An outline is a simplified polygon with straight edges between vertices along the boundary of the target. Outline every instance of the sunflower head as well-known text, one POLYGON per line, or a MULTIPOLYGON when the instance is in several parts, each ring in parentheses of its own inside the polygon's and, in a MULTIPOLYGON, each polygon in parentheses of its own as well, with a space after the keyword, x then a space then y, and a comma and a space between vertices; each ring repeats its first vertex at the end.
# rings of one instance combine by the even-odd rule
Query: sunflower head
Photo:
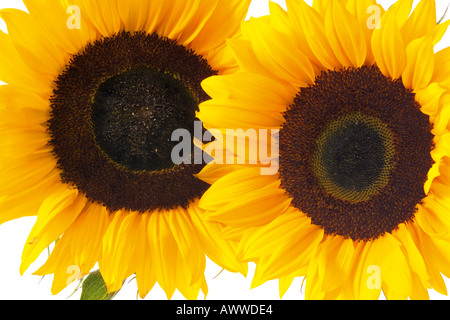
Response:
MULTIPOLYGON (((216 164, 208 164, 198 176, 213 184, 200 201, 210 220, 227 224, 229 239, 240 240, 239 259, 257 263, 253 286, 257 286, 268 280, 279 279, 282 296, 296 276, 306 276, 306 297, 315 299, 354 298, 378 298, 382 290, 388 298, 426 298, 428 287, 446 293, 441 274, 450 275, 448 250, 450 246, 450 208, 448 167, 450 128, 448 66, 450 56, 448 48, 435 54, 434 48, 446 31, 449 22, 437 23, 435 0, 421 0, 414 9, 412 0, 399 0, 386 11, 373 0, 313 1, 312 7, 301 1, 286 1, 287 11, 270 2, 270 15, 243 23, 243 38, 228 41, 241 71, 230 75, 214 76, 204 81, 203 86, 213 100, 202 103, 198 116, 207 126, 225 132, 223 122, 234 128, 279 128, 278 151, 279 172, 272 176, 261 176, 257 167, 264 167, 264 163, 229 166, 223 169, 216 164), (371 270, 378 270, 376 281, 372 283, 371 270), (240 192, 231 193, 232 186, 240 192)), ((260 137, 257 142, 267 149, 272 140, 260 137)))
MULTIPOLYGON (((75 0, 70 3, 62 0, 24 0, 27 12, 11 9, 0 10, 0 16, 7 23, 8 33, 0 32, 0 80, 8 84, 0 87, 0 180, 0 223, 25 216, 38 216, 25 246, 20 269, 22 274, 47 246, 59 239, 47 261, 36 273, 40 275, 54 274, 52 293, 58 293, 75 279, 71 270, 81 277, 86 276, 97 263, 109 292, 116 292, 128 276, 135 275, 141 298, 145 297, 157 281, 170 299, 177 288, 187 299, 197 298, 200 288, 206 295, 207 287, 204 275, 206 255, 224 268, 245 274, 246 266, 233 260, 236 244, 214 238, 223 225, 201 221, 198 201, 208 185, 194 176, 203 168, 204 163, 177 164, 172 161, 173 131, 180 128, 192 134, 199 104, 209 98, 200 85, 209 76, 229 73, 238 67, 226 48, 226 39, 238 37, 250 1, 213 1, 75 0)), ((191 158, 197 151, 190 141, 191 151, 186 157, 191 158)))

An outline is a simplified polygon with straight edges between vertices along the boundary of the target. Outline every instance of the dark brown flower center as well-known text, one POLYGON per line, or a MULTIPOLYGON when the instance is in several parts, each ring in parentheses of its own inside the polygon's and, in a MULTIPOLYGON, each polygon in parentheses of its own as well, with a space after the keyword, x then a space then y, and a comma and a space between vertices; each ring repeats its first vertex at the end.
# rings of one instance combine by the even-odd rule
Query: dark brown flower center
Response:
POLYGON ((179 128, 189 128, 192 136, 196 110, 198 106, 197 102, 187 88, 181 82, 170 75, 148 68, 134 68, 111 78, 101 84, 95 96, 92 117, 97 144, 115 162, 122 165, 130 170, 139 171, 154 171, 173 168, 174 164, 171 159, 171 152, 176 143, 171 141, 172 132, 179 128))
POLYGON ((428 172, 433 163, 430 153, 434 146, 429 117, 422 113, 413 93, 404 87, 401 80, 393 80, 385 77, 376 66, 325 72, 317 78, 313 86, 302 88, 285 115, 285 122, 280 133, 280 174, 282 185, 292 199, 292 204, 310 217, 313 223, 322 227, 327 234, 339 235, 356 240, 370 241, 392 231, 400 224, 412 220, 417 206, 425 196, 424 187, 428 172))
POLYGON ((327 126, 317 140, 316 151, 312 159, 312 168, 320 184, 331 194, 337 198, 354 202, 360 202, 368 200, 374 195, 380 192, 382 188, 388 184, 391 171, 395 165, 394 161, 395 153, 394 138, 388 127, 378 119, 357 112, 340 117, 327 126))
MULTIPOLYGON (((171 151, 177 142, 171 141, 172 132, 177 129, 186 129, 193 135, 195 115, 199 104, 209 98, 200 86, 201 80, 218 73, 211 68, 205 59, 173 41, 154 34, 125 32, 97 41, 72 58, 66 69, 55 82, 55 90, 51 102, 52 109, 48 127, 55 156, 58 160, 62 181, 75 187, 92 201, 103 205, 112 212, 122 209, 142 212, 188 206, 193 200, 201 196, 208 186, 193 176, 203 168, 204 164, 174 164, 171 159, 171 151)), ((192 153, 197 150, 192 146, 192 153)))

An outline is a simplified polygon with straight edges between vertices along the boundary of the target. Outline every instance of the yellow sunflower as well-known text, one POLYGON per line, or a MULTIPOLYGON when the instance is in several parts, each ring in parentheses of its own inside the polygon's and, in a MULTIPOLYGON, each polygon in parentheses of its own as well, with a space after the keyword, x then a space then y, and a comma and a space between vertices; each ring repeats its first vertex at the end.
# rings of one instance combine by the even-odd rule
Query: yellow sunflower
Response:
POLYGON ((223 239, 240 240, 238 260, 257 264, 252 286, 256 287, 269 280, 279 279, 280 295, 285 293, 295 277, 306 276, 306 299, 379 299, 382 290, 388 299, 429 298, 427 289, 432 288, 443 294, 447 293, 442 275, 450 277, 450 72, 450 47, 434 54, 434 46, 441 40, 450 22, 437 24, 435 0, 423 0, 412 10, 413 0, 400 0, 386 11, 373 0, 314 0, 312 7, 301 0, 286 0, 287 12, 275 3, 270 3, 270 15, 243 23, 243 38, 228 41, 240 66, 239 73, 208 78, 202 85, 213 100, 202 103, 198 116, 207 128, 219 130, 221 142, 243 137, 252 141, 250 129, 259 131, 259 147, 270 150, 269 145, 278 143, 280 149, 271 155, 277 161, 278 171, 274 175, 261 174, 268 162, 260 157, 255 163, 231 161, 257 159, 248 142, 244 155, 226 144, 223 155, 228 165, 208 164, 198 176, 212 185, 198 204, 206 211, 205 220, 227 224, 221 235, 223 239), (266 129, 278 129, 270 139, 266 129))
POLYGON ((37 275, 54 274, 52 293, 57 294, 78 276, 85 276, 97 262, 110 293, 119 290, 124 279, 135 273, 140 297, 145 297, 157 281, 170 299, 177 288, 187 299, 196 299, 201 289, 206 295, 207 287, 204 275, 206 255, 217 264, 233 272, 246 273, 246 265, 235 261, 236 244, 213 237, 223 228, 221 224, 201 221, 198 200, 208 185, 193 176, 204 164, 175 164, 171 161, 172 131, 181 127, 192 132, 198 104, 209 98, 200 86, 202 80, 212 75, 229 73, 237 66, 227 52, 226 39, 237 37, 251 0, 151 0, 72 0, 23 0, 29 12, 11 9, 0 10, 0 17, 6 21, 8 33, 0 32, 0 80, 8 84, 0 87, 0 224, 19 217, 38 215, 24 248, 20 270, 22 274, 45 248, 59 239, 46 263, 36 271, 37 275))

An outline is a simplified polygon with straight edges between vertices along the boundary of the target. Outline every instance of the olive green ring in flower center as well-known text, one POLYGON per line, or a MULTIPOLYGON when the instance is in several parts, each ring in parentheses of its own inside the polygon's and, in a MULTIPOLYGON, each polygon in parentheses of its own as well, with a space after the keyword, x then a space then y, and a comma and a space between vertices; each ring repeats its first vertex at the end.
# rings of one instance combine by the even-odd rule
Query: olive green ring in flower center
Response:
POLYGON ((337 198, 354 202, 366 201, 379 192, 389 181, 390 170, 395 166, 395 153, 394 136, 385 123, 378 119, 358 112, 340 117, 328 125, 317 141, 317 148, 312 160, 312 166, 315 174, 321 185, 331 194, 337 198))

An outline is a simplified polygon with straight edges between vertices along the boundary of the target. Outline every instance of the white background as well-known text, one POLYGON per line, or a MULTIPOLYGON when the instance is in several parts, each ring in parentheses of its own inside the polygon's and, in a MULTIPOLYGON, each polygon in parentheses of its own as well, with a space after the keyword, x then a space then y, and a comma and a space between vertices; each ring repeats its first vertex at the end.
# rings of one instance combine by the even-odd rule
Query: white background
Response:
MULTIPOLYGON (((79 283, 74 283, 56 296, 52 296, 50 292, 52 275, 44 277, 33 276, 32 272, 36 270, 46 261, 48 255, 46 250, 22 277, 19 273, 19 268, 23 246, 35 221, 34 217, 20 219, 6 223, 0 226, 0 300, 15 299, 46 299, 79 299, 81 290, 79 290, 70 296, 79 283)), ((278 281, 271 281, 257 288, 250 290, 251 279, 254 271, 254 265, 250 264, 248 277, 244 279, 243 275, 233 274, 225 271, 216 276, 221 271, 219 267, 208 261, 205 273, 209 288, 208 300, 229 300, 233 299, 240 300, 279 300, 278 281)), ((256 17, 268 14, 268 0, 253 0, 249 10, 248 17, 256 17)), ((285 300, 296 299, 304 299, 304 294, 302 290, 302 279, 296 278, 284 298, 285 300)), ((136 299, 137 288, 135 280, 131 280, 119 293, 115 299, 136 299)), ((26 10, 21 0, 0 0, 0 8, 16 8, 26 10)), ((165 294, 157 284, 146 299, 166 299, 165 294)), ((437 4, 438 17, 442 16, 450 0, 436 0, 437 4)), ((450 31, 436 48, 437 51, 450 45, 450 31)), ((430 298, 435 300, 450 299, 431 290, 430 298)), ((385 9, 396 2, 393 0, 379 0, 385 9)), ((0 29, 6 32, 6 25, 0 18, 0 29)), ((177 291, 172 299, 185 299, 177 291)), ((285 8, 285 0, 274 0, 280 4, 285 8)), ((450 280, 446 279, 447 286, 450 287, 450 280)), ((203 294, 198 297, 203 300, 203 294)), ((416 0, 415 5, 420 1, 416 0)))

